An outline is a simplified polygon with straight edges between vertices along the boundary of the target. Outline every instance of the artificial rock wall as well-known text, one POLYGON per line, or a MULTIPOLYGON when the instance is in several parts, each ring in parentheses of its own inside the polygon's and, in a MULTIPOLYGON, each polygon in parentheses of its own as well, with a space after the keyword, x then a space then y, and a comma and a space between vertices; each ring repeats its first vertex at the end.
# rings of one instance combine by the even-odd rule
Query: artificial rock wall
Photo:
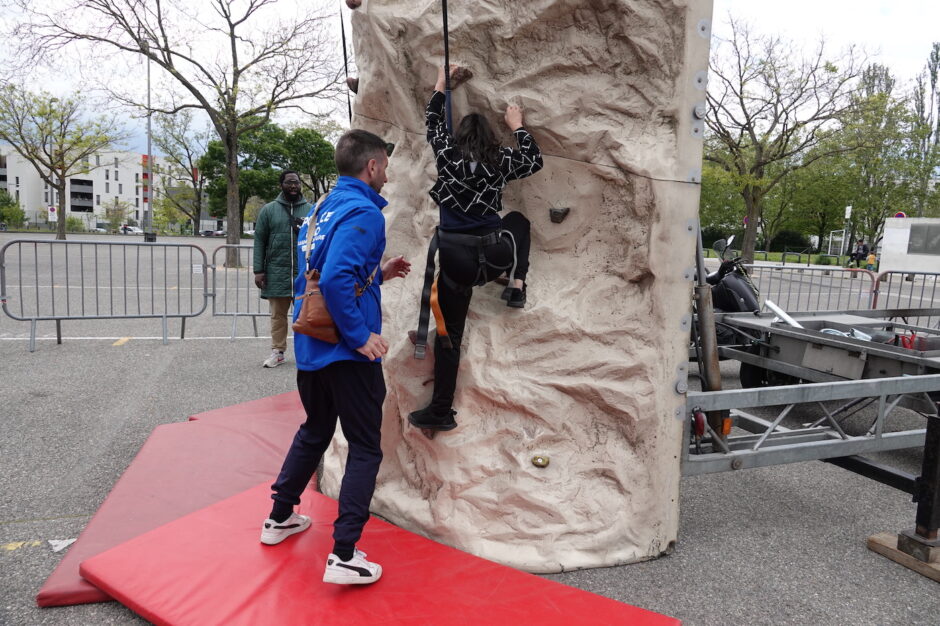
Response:
MULTIPOLYGON (((385 456, 371 510, 406 528, 480 556, 534 572, 615 565, 659 556, 677 537, 683 395, 690 315, 690 293, 698 200, 711 0, 471 0, 449 2, 451 61, 471 68, 475 78, 454 91, 454 122, 471 109, 486 113, 507 143, 511 142, 501 117, 508 102, 524 105, 527 125, 542 148, 546 168, 534 176, 506 187, 504 210, 520 210, 532 221, 533 240, 526 309, 509 309, 499 297, 503 286, 491 284, 475 290, 465 335, 456 402, 458 428, 429 441, 407 423, 407 413, 426 405, 431 395, 433 355, 417 362, 406 332, 416 327, 427 242, 438 220, 437 208, 427 194, 435 178, 431 149, 426 145, 423 113, 443 57, 441 0, 366 0, 352 13, 353 39, 360 80, 354 103, 354 123, 396 143, 385 188, 389 255, 404 253, 414 264, 412 275, 383 287, 385 335, 392 345, 384 364, 388 390, 382 433, 385 456), (563 224, 549 221, 551 207, 571 209, 563 224), (536 455, 549 457, 547 468, 531 463, 536 455)), ((346 443, 340 440, 331 447, 323 487, 336 496, 346 443)))

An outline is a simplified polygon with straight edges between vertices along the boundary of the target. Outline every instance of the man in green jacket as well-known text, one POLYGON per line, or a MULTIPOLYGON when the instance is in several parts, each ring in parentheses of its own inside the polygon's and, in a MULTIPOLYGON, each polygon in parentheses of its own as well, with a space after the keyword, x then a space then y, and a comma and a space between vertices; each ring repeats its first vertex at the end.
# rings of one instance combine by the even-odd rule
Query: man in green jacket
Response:
POLYGON ((293 281, 296 273, 294 254, 297 242, 296 238, 300 225, 311 209, 311 205, 302 197, 300 177, 295 171, 284 170, 279 177, 281 192, 275 201, 269 203, 261 208, 255 225, 253 267, 255 284, 261 291, 261 297, 269 301, 271 319, 272 353, 263 363, 263 367, 272 368, 284 362, 288 329, 288 317, 293 297, 293 281))

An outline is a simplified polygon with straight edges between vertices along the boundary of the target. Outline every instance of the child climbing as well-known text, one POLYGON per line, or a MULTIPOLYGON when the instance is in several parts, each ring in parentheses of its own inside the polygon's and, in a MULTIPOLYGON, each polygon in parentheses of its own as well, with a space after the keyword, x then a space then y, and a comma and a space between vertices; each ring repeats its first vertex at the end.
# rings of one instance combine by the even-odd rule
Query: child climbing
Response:
MULTIPOLYGON (((452 408, 460 356, 460 348, 473 288, 507 274, 509 281, 502 295, 509 307, 523 308, 526 302, 526 282, 530 242, 530 223, 522 214, 514 211, 501 218, 503 188, 508 181, 524 178, 538 172, 543 166, 540 150, 533 137, 524 127, 522 108, 509 105, 503 120, 515 136, 518 148, 501 147, 487 119, 479 113, 470 113, 461 120, 453 137, 445 125, 445 85, 448 79, 442 66, 426 111, 427 139, 435 154, 438 177, 430 193, 440 209, 440 225, 431 241, 422 302, 422 313, 416 340, 416 357, 422 358, 427 335, 429 309, 436 303, 437 333, 434 348, 434 389, 430 405, 409 415, 409 421, 419 428, 431 430, 451 430, 457 426, 452 408), (439 250, 440 273, 434 282, 434 252, 439 250)), ((451 64, 450 77, 455 87, 472 75, 465 69, 451 64)))

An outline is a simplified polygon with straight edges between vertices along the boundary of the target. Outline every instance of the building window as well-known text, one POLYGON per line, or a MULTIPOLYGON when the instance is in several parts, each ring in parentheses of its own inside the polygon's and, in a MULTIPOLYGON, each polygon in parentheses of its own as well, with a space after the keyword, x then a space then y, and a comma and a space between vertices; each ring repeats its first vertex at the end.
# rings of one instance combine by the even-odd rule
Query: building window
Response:
POLYGON ((923 224, 911 224, 908 253, 909 254, 940 255, 940 224, 923 224))
POLYGON ((44 191, 44 203, 48 204, 49 200, 49 194, 47 190, 45 193, 44 191))
POLYGON ((139 221, 140 220, 140 216, 139 211, 135 211, 135 220, 139 221))
POLYGON ((110 184, 106 182, 105 185, 105 192, 108 193, 110 192, 109 185, 110 184))
POLYGON ((16 176, 15 179, 15 186, 17 186, 18 187, 20 183, 19 182, 19 176, 16 176))
POLYGON ((115 157, 114 160, 114 167, 117 168, 119 167, 119 161, 118 157, 115 157))
POLYGON ((18 204, 20 200, 20 192, 21 191, 17 190, 15 192, 15 199, 18 204))
POLYGON ((139 208, 140 204, 140 198, 138 197, 139 198, 135 198, 135 206, 139 208))
POLYGON ((135 183, 139 183, 140 179, 140 174, 139 172, 135 172, 135 183))
POLYGON ((118 192, 119 194, 123 194, 123 186, 122 184, 118 184, 118 192))
POLYGON ((95 155, 96 166, 101 166, 100 155, 95 155))
POLYGON ((98 195, 96 195, 96 205, 99 205, 100 207, 101 202, 100 198, 100 194, 98 195))
POLYGON ((136 186, 138 187, 135 187, 135 195, 139 196, 140 194, 140 186, 136 186))
POLYGON ((105 179, 108 180, 109 180, 110 174, 110 170, 105 169, 105 179))

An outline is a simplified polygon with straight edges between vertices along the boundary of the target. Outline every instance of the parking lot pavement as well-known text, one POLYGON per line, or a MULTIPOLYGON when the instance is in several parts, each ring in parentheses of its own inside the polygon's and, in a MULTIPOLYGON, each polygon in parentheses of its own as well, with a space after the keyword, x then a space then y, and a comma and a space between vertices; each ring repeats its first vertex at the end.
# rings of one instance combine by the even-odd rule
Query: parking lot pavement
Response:
MULTIPOLYGON (((259 338, 253 338, 249 321, 239 322, 238 339, 230 342, 231 319, 200 317, 187 326, 187 340, 161 344, 158 321, 67 322, 65 343, 55 346, 52 323, 41 325, 37 352, 26 351, 27 325, 0 316, 0 473, 4 496, 0 502, 1 624, 134 624, 143 622, 116 603, 45 609, 35 608, 35 594, 61 557, 48 541, 76 538, 156 425, 185 420, 194 413, 294 390, 293 365, 266 370, 259 365, 268 352, 267 321, 259 322, 259 338)), ((908 495, 819 461, 682 479, 679 540, 674 554, 644 563, 550 575, 550 579, 683 619, 686 624, 937 624, 940 613, 940 586, 866 549, 864 540, 874 533, 911 528, 915 509, 908 495)), ((881 454, 880 459, 916 473, 921 459, 917 450, 881 454)), ((724 362, 722 368, 725 387, 737 386, 736 363, 724 362)), ((900 418, 903 424, 918 419, 909 415, 900 418)))

